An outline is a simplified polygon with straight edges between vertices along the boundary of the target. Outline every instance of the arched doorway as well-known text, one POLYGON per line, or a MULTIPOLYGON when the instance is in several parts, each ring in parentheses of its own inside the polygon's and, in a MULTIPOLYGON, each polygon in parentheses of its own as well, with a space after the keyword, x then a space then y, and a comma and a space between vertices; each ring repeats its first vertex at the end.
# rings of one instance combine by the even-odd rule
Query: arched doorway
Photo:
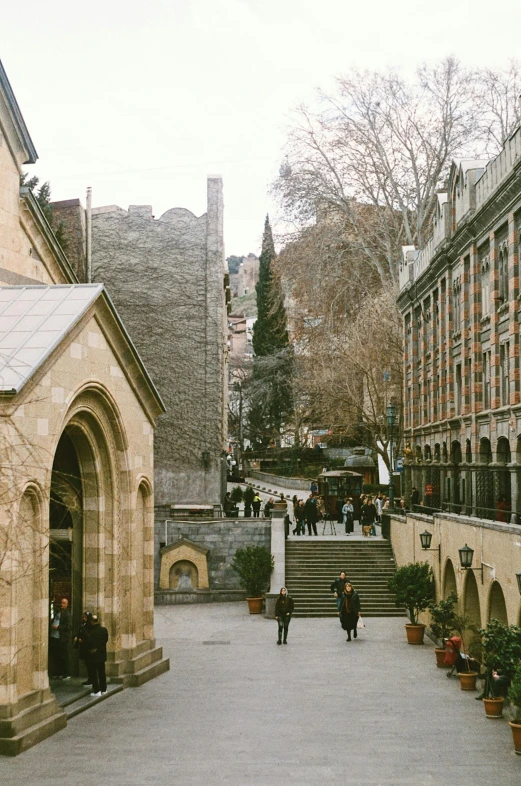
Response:
POLYGON ((468 620, 469 627, 464 633, 464 639, 467 650, 472 649, 473 641, 479 639, 479 635, 470 630, 470 626, 477 628, 482 627, 480 605, 478 589, 476 579, 473 571, 465 571, 467 572, 463 595, 463 614, 468 620))
POLYGON ((494 581, 490 589, 488 621, 495 619, 506 625, 508 624, 506 605, 503 592, 499 582, 494 581))
POLYGON ((465 483, 460 476, 461 471, 460 467, 462 460, 462 456, 461 445, 459 441, 453 441, 451 445, 452 481, 452 485, 450 511, 456 514, 461 513, 462 500, 464 499, 464 487, 462 490, 461 485, 465 483))
POLYGON ((480 466, 477 472, 476 492, 477 506, 477 514, 480 518, 491 519, 495 519, 494 495, 492 472, 488 465, 492 462, 492 454, 490 442, 487 438, 480 439, 479 462, 480 466))
MULTIPOLYGON (((109 643, 116 648, 117 642, 117 620, 121 607, 118 564, 120 549, 129 549, 128 540, 123 541, 120 534, 118 501, 121 494, 128 493, 126 479, 117 475, 117 456, 121 455, 116 446, 118 424, 115 418, 108 416, 97 392, 86 391, 73 405, 57 446, 52 468, 50 498, 50 557, 49 588, 51 601, 60 596, 69 598, 73 631, 79 627, 82 612, 85 608, 102 615, 102 624, 109 629, 109 643)), ((79 663, 75 650, 70 655, 71 674, 79 674, 79 663)))
POLYGON ((499 437, 497 444, 497 462, 500 466, 496 473, 496 487, 497 516, 498 520, 506 522, 510 521, 511 499, 511 486, 510 469, 506 466, 511 463, 511 454, 509 440, 504 437, 499 437))
POLYGON ((445 567, 443 587, 443 598, 446 599, 451 592, 457 593, 456 577, 452 561, 449 559, 447 559, 445 567))

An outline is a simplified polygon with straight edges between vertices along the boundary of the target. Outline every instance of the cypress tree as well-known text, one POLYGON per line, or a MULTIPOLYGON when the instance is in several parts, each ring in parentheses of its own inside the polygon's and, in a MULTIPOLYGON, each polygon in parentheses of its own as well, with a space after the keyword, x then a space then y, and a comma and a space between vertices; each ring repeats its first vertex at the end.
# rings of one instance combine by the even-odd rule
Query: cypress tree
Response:
POLYGON ((253 374, 249 418, 250 434, 254 441, 259 441, 263 444, 279 440, 281 427, 286 423, 290 416, 292 407, 291 382, 293 354, 289 342, 287 327, 287 318, 280 283, 272 268, 272 264, 275 258, 275 250, 269 216, 266 216, 261 253, 259 260, 259 279, 256 286, 257 304, 257 319, 253 329, 252 342, 254 353, 253 374))

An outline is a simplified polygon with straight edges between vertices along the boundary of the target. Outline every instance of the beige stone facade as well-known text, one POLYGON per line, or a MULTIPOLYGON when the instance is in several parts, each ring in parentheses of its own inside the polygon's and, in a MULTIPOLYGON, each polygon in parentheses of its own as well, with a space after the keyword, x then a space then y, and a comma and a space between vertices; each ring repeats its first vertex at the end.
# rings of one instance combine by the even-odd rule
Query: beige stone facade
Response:
MULTIPOLYGON (((504 623, 517 625, 521 624, 521 599, 515 574, 520 570, 519 557, 521 542, 519 526, 492 522, 482 519, 446 514, 438 514, 433 517, 411 513, 404 517, 394 515, 391 519, 391 538, 396 561, 398 566, 413 562, 428 562, 433 568, 437 599, 444 598, 453 590, 458 594, 458 613, 467 615, 471 624, 483 628, 492 617, 504 623), (461 569, 458 550, 466 545, 474 550, 472 567, 478 571, 461 569), (426 530, 432 534, 431 551, 425 551, 421 549, 420 534, 426 530)), ((427 611, 421 621, 429 624, 429 615, 427 611)))
MULTIPOLYGON (((107 673, 112 680, 135 686, 169 668, 153 638, 153 444, 155 419, 163 410, 162 403, 115 310, 100 285, 79 285, 34 197, 19 187, 22 165, 37 160, 34 149, 8 81, 0 63, 0 437, 2 465, 0 480, 0 753, 15 754, 64 726, 67 718, 54 699, 48 677, 48 634, 51 602, 63 596, 69 599, 74 628, 79 626, 83 608, 97 612, 109 633, 107 673)), ((70 652, 72 670, 79 674, 80 665, 70 652)))

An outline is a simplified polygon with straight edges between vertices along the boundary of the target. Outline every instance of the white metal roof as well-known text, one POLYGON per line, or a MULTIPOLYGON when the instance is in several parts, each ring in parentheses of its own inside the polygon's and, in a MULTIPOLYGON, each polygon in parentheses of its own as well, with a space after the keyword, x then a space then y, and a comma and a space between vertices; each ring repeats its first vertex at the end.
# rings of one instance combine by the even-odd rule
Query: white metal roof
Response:
POLYGON ((76 284, 72 285, 46 285, 0 287, 0 392, 18 392, 79 320, 104 289, 102 284, 76 284))

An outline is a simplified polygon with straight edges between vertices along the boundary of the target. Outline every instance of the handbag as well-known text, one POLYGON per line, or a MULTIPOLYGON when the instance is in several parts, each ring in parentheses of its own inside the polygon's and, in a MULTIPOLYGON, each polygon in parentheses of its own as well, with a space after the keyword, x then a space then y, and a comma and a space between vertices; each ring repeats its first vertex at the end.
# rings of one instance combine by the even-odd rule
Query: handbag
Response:
POLYGON ((357 629, 361 629, 365 628, 365 624, 363 620, 362 616, 359 616, 357 622, 357 629))

